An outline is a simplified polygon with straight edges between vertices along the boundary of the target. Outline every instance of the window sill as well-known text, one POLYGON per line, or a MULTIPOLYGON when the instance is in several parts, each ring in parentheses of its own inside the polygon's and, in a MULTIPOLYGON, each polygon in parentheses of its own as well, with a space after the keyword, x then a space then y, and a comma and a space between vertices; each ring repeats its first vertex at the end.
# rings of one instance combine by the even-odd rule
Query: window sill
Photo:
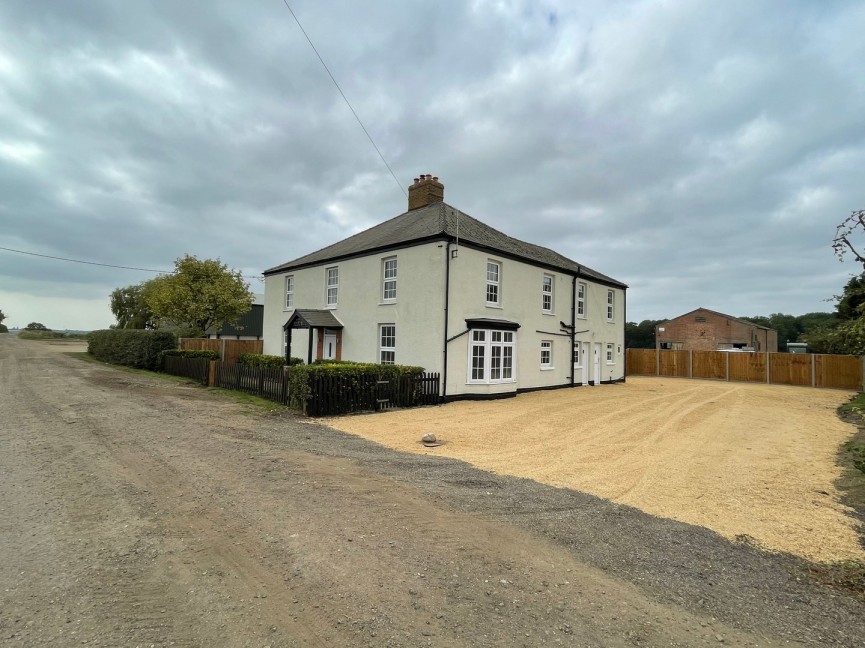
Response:
POLYGON ((555 313, 552 311, 542 311, 542 315, 553 316, 555 316, 555 313))
POLYGON ((614 362, 607 361, 606 364, 608 366, 615 366, 616 363, 614 362))
POLYGON ((550 371, 555 369, 555 367, 550 366, 548 367, 540 367, 540 370, 543 371, 550 371))
POLYGON ((396 300, 390 300, 388 301, 382 301, 377 305, 382 306, 394 305, 397 303, 396 300))
POLYGON ((499 309, 500 310, 504 308, 500 304, 486 303, 486 307, 489 308, 499 309))
POLYGON ((324 308, 328 310, 334 310, 338 308, 338 305, 325 305, 325 307, 324 308))
POLYGON ((468 381, 464 384, 469 385, 483 385, 490 386, 506 384, 516 384, 518 380, 514 379, 509 380, 493 381, 490 382, 484 381, 468 381))

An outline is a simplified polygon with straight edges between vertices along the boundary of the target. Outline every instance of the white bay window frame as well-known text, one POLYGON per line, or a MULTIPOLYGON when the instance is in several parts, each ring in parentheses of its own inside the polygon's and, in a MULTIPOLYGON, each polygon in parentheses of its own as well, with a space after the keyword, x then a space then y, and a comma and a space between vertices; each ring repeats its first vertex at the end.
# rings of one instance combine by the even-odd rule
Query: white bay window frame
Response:
POLYGON ((467 384, 491 384, 512 383, 516 382, 516 332, 511 330, 483 329, 470 329, 469 334, 467 374, 467 384))

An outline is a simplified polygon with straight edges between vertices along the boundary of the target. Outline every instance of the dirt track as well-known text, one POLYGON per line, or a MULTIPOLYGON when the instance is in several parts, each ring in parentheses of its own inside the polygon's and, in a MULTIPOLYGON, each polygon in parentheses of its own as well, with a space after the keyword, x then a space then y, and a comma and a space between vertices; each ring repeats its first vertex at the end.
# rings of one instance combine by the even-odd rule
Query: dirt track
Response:
POLYGON ((605 646, 785 645, 792 641, 856 647, 865 635, 865 608, 853 599, 808 582, 797 561, 731 543, 703 529, 661 519, 587 495, 487 473, 457 461, 401 453, 294 417, 250 412, 205 390, 88 364, 52 351, 48 345, 2 337, 0 348, 0 645, 21 646, 529 646, 548 645, 605 646))
POLYGON ((398 411, 328 420, 328 424, 402 451, 454 457, 495 472, 534 479, 550 485, 576 489, 661 516, 710 528, 730 539, 745 536, 767 549, 789 552, 816 561, 865 560, 854 513, 843 504, 834 484, 842 473, 835 460, 839 447, 856 432, 855 426, 841 421, 835 412, 854 392, 753 384, 633 377, 626 384, 525 394, 507 401, 460 402, 441 407, 398 411), (432 431, 448 443, 431 451, 417 442, 425 431, 432 431))

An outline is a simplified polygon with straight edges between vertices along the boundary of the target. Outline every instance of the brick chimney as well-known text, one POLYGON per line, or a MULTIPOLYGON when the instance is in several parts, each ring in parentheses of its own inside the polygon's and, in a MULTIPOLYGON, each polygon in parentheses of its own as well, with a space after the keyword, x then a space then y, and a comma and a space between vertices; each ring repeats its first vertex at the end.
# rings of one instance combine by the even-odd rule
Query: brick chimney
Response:
POLYGON ((414 179, 414 183, 408 188, 408 210, 410 211, 424 207, 433 204, 443 202, 444 196, 444 185, 438 181, 438 177, 434 177, 430 174, 422 175, 414 179))

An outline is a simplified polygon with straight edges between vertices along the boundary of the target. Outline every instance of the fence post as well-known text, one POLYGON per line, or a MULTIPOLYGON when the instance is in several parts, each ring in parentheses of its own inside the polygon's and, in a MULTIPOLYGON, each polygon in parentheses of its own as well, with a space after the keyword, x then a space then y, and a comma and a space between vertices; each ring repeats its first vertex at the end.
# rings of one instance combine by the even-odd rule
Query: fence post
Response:
POLYGON ((656 347, 656 376, 660 376, 660 347, 656 347))
POLYGON ((207 378, 206 382, 207 386, 212 387, 215 385, 216 379, 216 361, 210 360, 208 363, 207 378))
POLYGON ((815 366, 816 362, 815 358, 816 354, 812 353, 811 356, 811 386, 816 388, 816 368, 815 366))
POLYGON ((730 354, 729 352, 724 354, 725 355, 726 375, 726 381, 730 382, 730 354))
POLYGON ((693 376, 693 349, 689 350, 689 371, 688 375, 689 379, 694 377, 693 376))
POLYGON ((768 351, 766 353, 766 380, 767 384, 771 384, 770 355, 768 351))

